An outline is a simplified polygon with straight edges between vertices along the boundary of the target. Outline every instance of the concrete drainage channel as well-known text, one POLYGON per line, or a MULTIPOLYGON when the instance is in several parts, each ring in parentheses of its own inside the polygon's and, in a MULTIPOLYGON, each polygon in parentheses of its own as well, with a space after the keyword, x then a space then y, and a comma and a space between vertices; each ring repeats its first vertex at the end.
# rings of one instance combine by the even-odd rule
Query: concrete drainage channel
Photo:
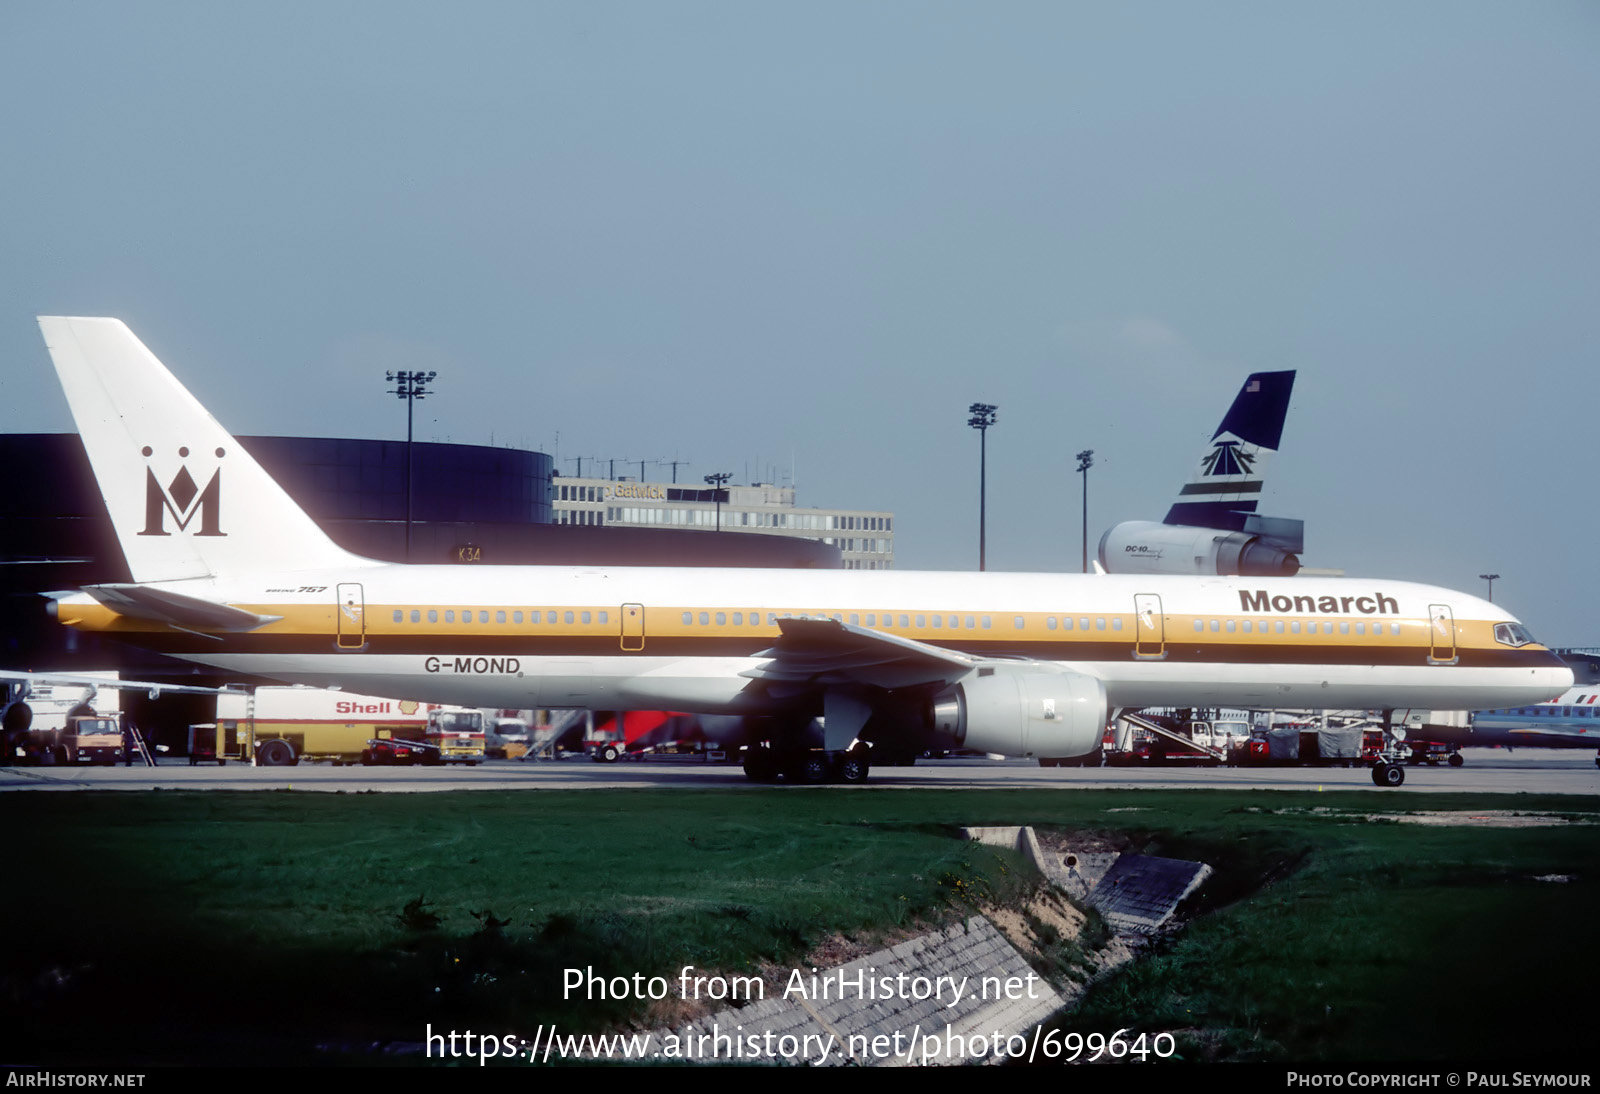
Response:
MULTIPOLYGON (((794 969, 781 988, 746 1006, 721 1011, 678 1028, 652 1032, 658 1058, 702 1062, 877 1066, 935 1065, 1016 1060, 1048 1061, 1050 1045, 1040 1045, 1039 1024, 1074 1001, 1086 984, 1052 985, 1030 964, 1028 915, 998 912, 994 921, 980 914, 946 930, 925 934, 831 969, 794 969)), ((1100 912, 1116 936, 1094 954, 1097 976, 1135 956, 1143 938, 1169 924, 1179 904, 1209 876, 1211 868, 1201 863, 1116 853, 1048 854, 1030 827, 965 829, 963 835, 984 844, 1019 849, 1063 892, 1100 912)), ((1027 913, 1036 919, 1052 913, 1037 907, 1027 913)))

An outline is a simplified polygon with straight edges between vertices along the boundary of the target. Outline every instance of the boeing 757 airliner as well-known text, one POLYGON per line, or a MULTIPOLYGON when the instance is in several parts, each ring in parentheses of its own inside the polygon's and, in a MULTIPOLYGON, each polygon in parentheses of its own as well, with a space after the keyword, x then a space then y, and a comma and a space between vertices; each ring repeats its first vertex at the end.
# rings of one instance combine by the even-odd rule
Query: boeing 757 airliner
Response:
POLYGON ((749 752, 745 768, 758 779, 786 770, 814 779, 864 780, 875 735, 933 731, 954 746, 1018 756, 1072 757, 1094 750, 1112 709, 1160 706, 1483 709, 1540 703, 1571 685, 1572 672, 1503 610, 1476 597, 1427 585, 1370 579, 417 565, 383 563, 351 555, 334 544, 120 321, 107 318, 41 318, 40 324, 134 580, 91 587, 55 603, 61 621, 229 671, 405 699, 480 706, 656 709, 773 717, 771 741, 749 752), (821 739, 805 736, 822 715, 821 739))

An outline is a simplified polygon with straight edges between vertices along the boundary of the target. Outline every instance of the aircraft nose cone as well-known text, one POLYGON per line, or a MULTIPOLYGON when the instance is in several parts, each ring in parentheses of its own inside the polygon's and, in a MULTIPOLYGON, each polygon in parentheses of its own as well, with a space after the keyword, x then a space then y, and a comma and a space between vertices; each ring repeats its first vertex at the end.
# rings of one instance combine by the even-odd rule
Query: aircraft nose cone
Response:
POLYGON ((1547 686, 1552 698, 1574 687, 1575 679, 1573 669, 1564 663, 1559 664, 1539 671, 1541 682, 1547 686))

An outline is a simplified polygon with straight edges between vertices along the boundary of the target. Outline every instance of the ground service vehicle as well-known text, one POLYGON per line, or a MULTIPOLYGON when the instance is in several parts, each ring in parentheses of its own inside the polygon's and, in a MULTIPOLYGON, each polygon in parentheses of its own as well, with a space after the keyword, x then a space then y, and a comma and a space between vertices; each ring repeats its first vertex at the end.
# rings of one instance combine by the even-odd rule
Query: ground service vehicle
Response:
MULTIPOLYGON (((431 708, 426 704, 300 686, 263 686, 251 691, 230 689, 218 695, 218 715, 215 727, 192 726, 191 756, 222 761, 233 759, 262 766, 289 766, 304 760, 342 764, 390 762, 439 762, 446 755, 441 744, 446 731, 440 727, 438 740, 429 739, 435 725, 453 727, 458 708, 431 708), (442 715, 436 724, 432 715, 442 715)), ((453 729, 448 734, 455 756, 477 763, 484 757, 481 721, 475 739, 469 729, 459 740, 453 729)))
POLYGON ((486 741, 484 711, 433 706, 429 708, 427 723, 427 742, 438 748, 439 761, 478 764, 486 758, 486 741))
MULTIPOLYGON (((27 764, 116 763, 124 759, 123 730, 118 709, 121 696, 114 686, 100 687, 93 683, 73 684, 31 681, 17 689, 19 694, 5 710, 6 761, 27 764), (102 708, 98 714, 91 703, 102 708)), ((86 677, 104 677, 110 685, 119 680, 116 672, 80 674, 86 677)))
POLYGON ((25 760, 45 765, 95 764, 112 765, 125 761, 126 755, 122 715, 113 712, 105 715, 92 714, 74 715, 68 718, 64 727, 57 729, 31 729, 25 748, 25 760))

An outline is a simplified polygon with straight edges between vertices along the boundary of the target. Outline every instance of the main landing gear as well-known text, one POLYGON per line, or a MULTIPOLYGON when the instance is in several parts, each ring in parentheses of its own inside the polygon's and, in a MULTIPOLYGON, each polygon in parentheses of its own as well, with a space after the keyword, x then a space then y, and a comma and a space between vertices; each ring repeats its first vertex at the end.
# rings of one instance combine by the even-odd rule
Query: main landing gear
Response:
POLYGON ((795 783, 816 785, 830 783, 865 783, 870 771, 870 748, 859 743, 847 750, 831 752, 819 749, 776 749, 766 744, 753 745, 746 749, 743 765, 746 776, 756 782, 786 781, 795 783))
POLYGON ((1385 762, 1380 760, 1372 767, 1372 778, 1375 784, 1380 787, 1398 787, 1402 785, 1405 779, 1405 768, 1401 764, 1385 762))

